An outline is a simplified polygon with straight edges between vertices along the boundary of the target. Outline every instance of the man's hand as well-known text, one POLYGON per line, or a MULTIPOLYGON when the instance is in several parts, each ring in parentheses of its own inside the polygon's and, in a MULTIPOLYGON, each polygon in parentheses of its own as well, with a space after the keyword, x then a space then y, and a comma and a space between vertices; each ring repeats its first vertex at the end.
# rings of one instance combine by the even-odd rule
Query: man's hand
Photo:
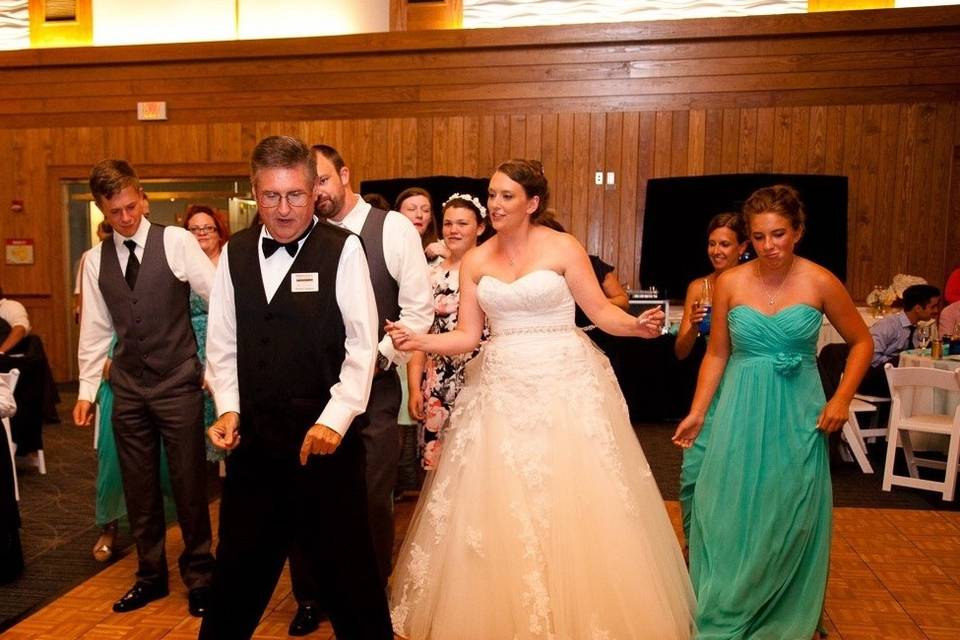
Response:
POLYGON ((238 445, 240 440, 239 425, 239 414, 231 411, 223 414, 208 428, 207 433, 213 445, 226 450, 232 450, 238 445))
POLYGON ((79 427, 88 427, 92 426, 94 416, 93 409, 93 405, 90 401, 84 400, 78 400, 73 410, 73 417, 75 425, 79 427))
POLYGON ((304 439, 300 454, 300 461, 301 465, 306 465, 309 457, 312 454, 325 455, 333 453, 337 448, 341 442, 342 436, 331 428, 319 423, 312 426, 308 431, 304 439))

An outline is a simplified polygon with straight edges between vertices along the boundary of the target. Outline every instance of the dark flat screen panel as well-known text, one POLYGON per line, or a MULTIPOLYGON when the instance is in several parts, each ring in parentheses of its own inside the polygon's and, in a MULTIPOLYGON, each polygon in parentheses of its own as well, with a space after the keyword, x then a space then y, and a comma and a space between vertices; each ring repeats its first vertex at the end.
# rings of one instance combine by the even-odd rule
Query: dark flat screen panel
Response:
POLYGON ((428 176, 430 177, 385 179, 379 180, 365 180, 360 183, 360 194, 378 193, 386 198, 389 203, 393 206, 398 195, 407 188, 418 187, 425 189, 431 195, 431 203, 438 233, 442 226, 442 203, 454 193, 469 194, 478 198, 480 202, 486 206, 489 178, 483 178, 447 176, 428 176))
POLYGON ((845 176, 802 175, 792 174, 729 174, 722 175, 650 179, 647 185, 640 270, 642 287, 659 287, 662 298, 683 299, 689 281, 711 272, 712 268, 706 254, 707 225, 714 215, 727 211, 740 211, 745 200, 755 189, 776 184, 789 184, 798 190, 805 205, 807 216, 806 231, 797 249, 797 253, 827 268, 843 282, 846 278, 847 252, 847 205, 848 181, 845 176))

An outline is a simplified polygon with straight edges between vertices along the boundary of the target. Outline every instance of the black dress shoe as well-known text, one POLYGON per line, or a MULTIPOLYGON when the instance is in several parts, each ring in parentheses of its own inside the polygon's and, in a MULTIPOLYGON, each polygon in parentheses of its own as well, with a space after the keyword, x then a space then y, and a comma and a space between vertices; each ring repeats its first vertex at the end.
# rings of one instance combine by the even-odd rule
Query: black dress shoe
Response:
POLYGON ((126 594, 113 604, 113 611, 120 613, 132 611, 141 608, 152 601, 167 596, 169 592, 168 588, 166 584, 151 585, 143 582, 137 582, 126 594))
POLYGON ((304 636, 318 629, 322 620, 325 616, 315 604, 302 604, 298 606, 297 613, 291 622, 288 631, 289 636, 304 636))
POLYGON ((203 617, 209 609, 210 596, 211 590, 209 587, 197 587, 188 591, 188 607, 190 615, 197 617, 203 617))

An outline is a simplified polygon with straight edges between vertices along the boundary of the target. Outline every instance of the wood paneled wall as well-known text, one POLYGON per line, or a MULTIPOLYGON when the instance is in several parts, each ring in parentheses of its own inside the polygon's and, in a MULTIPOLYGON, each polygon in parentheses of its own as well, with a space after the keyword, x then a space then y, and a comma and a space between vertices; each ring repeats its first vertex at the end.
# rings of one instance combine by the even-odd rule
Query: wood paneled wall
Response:
MULTIPOLYGON (((948 214, 960 174, 960 8, 923 9, 573 27, 379 34, 375 51, 368 36, 275 41, 16 52, 0 55, 0 227, 3 237, 34 237, 38 263, 26 267, 0 266, 3 287, 14 296, 29 295, 36 328, 44 336, 60 380, 73 376, 65 231, 61 179, 85 178, 91 164, 107 155, 129 159, 145 177, 243 175, 250 149, 265 134, 286 133, 338 146, 352 169, 355 185, 362 179, 441 174, 489 175, 499 161, 516 156, 541 158, 550 180, 553 204, 564 224, 593 252, 616 265, 623 280, 637 285, 643 205, 647 178, 760 171, 848 175, 850 184, 848 288, 858 298, 899 271, 941 282, 946 268, 960 258, 960 222, 948 214), (133 120, 136 100, 167 100, 170 122, 138 124, 133 120), (593 185, 594 171, 616 171, 616 189, 593 185), (9 213, 6 204, 13 198, 25 200, 25 213, 9 213)), ((700 230, 684 228, 678 211, 678 242, 702 242, 700 230)))

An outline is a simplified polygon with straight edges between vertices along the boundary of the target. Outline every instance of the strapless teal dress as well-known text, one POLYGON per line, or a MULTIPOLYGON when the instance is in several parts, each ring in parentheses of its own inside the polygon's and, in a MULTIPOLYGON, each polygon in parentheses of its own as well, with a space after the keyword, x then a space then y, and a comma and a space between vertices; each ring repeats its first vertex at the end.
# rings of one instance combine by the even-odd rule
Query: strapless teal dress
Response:
POLYGON ((690 570, 698 604, 696 620, 699 639, 810 640, 821 618, 829 565, 832 496, 826 435, 815 427, 825 401, 814 357, 822 316, 818 309, 798 303, 770 316, 746 306, 737 306, 728 313, 731 354, 709 416, 708 437, 693 491, 690 519, 690 570))

